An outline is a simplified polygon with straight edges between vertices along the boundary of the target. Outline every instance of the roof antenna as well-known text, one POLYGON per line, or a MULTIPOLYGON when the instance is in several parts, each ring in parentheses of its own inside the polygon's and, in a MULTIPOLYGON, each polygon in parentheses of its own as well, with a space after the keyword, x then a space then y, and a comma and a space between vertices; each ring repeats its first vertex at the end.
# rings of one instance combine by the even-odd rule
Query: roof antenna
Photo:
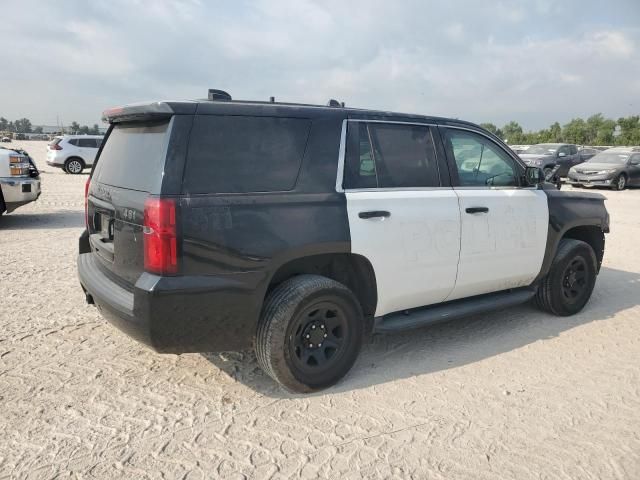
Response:
POLYGON ((208 89, 208 100, 213 101, 218 100, 227 101, 231 101, 232 97, 226 91, 214 89, 208 89))

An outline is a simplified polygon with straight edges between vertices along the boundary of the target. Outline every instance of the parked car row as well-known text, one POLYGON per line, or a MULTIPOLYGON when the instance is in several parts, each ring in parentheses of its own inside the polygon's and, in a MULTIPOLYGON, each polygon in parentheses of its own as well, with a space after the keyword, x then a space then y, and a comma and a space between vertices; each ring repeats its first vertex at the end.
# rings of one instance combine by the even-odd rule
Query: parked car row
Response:
POLYGON ((547 143, 529 146, 524 153, 518 154, 526 165, 541 168, 547 177, 554 174, 558 180, 558 186, 560 177, 568 177, 568 182, 575 186, 600 186, 613 188, 621 190, 630 185, 638 185, 640 181, 637 177, 639 167, 636 159, 640 157, 640 147, 617 147, 605 149, 594 147, 584 147, 580 150, 576 144, 547 143))
POLYGON ((623 190, 628 186, 640 186, 640 147, 615 147, 599 153, 589 160, 577 166, 572 167, 568 173, 568 182, 573 186, 598 186, 609 187, 618 190, 623 190))

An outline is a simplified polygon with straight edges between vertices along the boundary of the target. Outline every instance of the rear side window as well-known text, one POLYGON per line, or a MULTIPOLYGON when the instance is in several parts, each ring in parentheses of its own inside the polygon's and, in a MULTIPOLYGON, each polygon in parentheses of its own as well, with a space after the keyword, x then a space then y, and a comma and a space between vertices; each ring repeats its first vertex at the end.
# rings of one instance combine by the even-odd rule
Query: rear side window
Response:
POLYGON ((79 142, 78 139, 70 139, 69 138, 68 143, 74 146, 78 146, 79 142))
POLYGON ((104 146, 93 176, 100 182, 108 185, 147 192, 156 193, 159 189, 165 162, 167 137, 169 128, 169 122, 142 124, 138 123, 126 124, 119 124, 114 127, 104 146))
POLYGON ((93 148, 97 148, 95 139, 89 138, 82 138, 77 140, 78 142, 78 146, 80 147, 93 148))
POLYGON ((189 193, 235 193, 281 191, 291 190, 295 185, 309 134, 310 120, 294 118, 238 116, 209 116, 203 115, 195 117, 189 144, 189 151, 184 175, 183 190, 189 193))
POLYGON ((349 127, 343 187, 348 189, 367 188, 407 188, 436 187, 440 185, 435 149, 430 129, 426 126, 393 124, 352 122, 349 127))

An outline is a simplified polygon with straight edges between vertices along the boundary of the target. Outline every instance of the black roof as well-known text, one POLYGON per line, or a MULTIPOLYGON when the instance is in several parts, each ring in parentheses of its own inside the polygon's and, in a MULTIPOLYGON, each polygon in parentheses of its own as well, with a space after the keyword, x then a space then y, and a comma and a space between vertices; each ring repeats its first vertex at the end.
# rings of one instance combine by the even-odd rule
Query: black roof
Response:
POLYGON ((297 103, 239 100, 214 100, 202 99, 189 101, 165 101, 130 104, 105 110, 103 114, 103 120, 113 123, 143 118, 165 117, 177 114, 228 114, 302 116, 309 118, 324 116, 333 116, 345 118, 414 121, 426 123, 461 125, 477 128, 481 128, 473 123, 456 119, 408 113, 403 113, 379 110, 297 103))

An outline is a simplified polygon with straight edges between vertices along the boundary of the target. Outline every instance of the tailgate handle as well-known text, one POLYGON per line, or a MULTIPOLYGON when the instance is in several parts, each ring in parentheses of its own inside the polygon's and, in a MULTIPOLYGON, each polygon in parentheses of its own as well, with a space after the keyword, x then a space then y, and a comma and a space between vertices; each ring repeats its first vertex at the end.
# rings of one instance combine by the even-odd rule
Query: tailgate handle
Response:
POLYGON ((390 212, 386 211, 366 211, 358 213, 359 217, 363 219, 380 218, 387 218, 390 216, 390 212))
POLYGON ((470 214, 481 213, 487 213, 489 212, 489 208, 487 207, 470 207, 465 209, 466 213, 470 214))

